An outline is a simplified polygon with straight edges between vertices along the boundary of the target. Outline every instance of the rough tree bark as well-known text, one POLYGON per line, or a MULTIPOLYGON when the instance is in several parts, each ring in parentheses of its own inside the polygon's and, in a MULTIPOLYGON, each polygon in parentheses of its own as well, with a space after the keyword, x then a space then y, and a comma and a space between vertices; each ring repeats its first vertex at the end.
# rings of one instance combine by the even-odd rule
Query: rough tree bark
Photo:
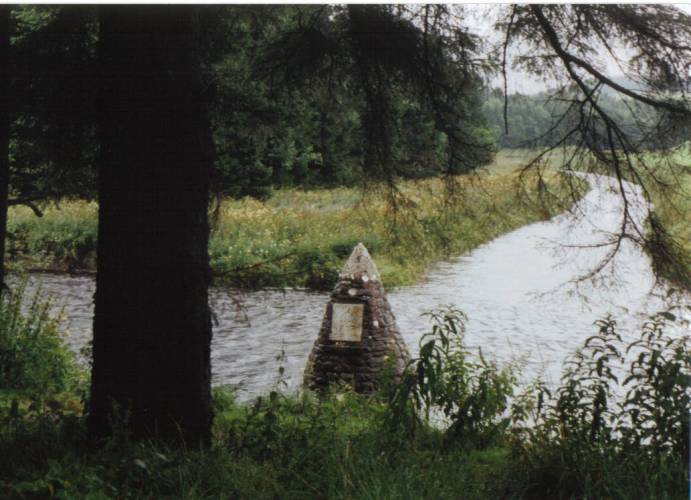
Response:
POLYGON ((9 101, 10 73, 11 64, 10 57, 10 38, 9 34, 10 24, 10 5, 0 5, 0 295, 4 289, 4 278, 5 244, 7 229, 8 195, 9 183, 9 140, 10 124, 9 101))
POLYGON ((207 216, 211 160, 211 136, 204 112, 198 55, 198 22, 196 9, 189 6, 100 6, 99 79, 99 124, 100 144, 98 258, 95 304, 92 386, 88 427, 93 438, 109 435, 113 421, 124 421, 137 437, 185 438, 189 444, 208 443, 212 418, 210 388, 210 352, 211 326, 207 290, 209 280, 208 245, 209 226, 207 216))

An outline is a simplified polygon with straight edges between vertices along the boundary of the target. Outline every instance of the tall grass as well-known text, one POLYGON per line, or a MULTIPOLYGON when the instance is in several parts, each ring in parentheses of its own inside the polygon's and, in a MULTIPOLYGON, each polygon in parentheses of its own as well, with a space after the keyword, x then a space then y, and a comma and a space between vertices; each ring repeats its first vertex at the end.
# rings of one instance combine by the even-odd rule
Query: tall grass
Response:
POLYGON ((339 267, 357 242, 362 241, 373 254, 385 283, 392 286, 413 283, 433 263, 443 258, 469 250, 490 239, 527 223, 547 217, 559 209, 554 205, 547 211, 535 204, 519 204, 513 175, 494 175, 481 179, 463 179, 460 184, 463 193, 450 204, 444 204, 443 184, 437 180, 402 183, 401 190, 407 203, 414 207, 394 213, 385 198, 371 196, 362 198, 352 188, 317 192, 283 191, 264 203, 248 200, 224 202, 220 209, 219 221, 210 246, 211 265, 218 273, 227 273, 236 285, 292 285, 325 288, 333 285, 339 267))
POLYGON ((42 217, 36 217, 30 208, 19 206, 11 207, 9 211, 8 224, 7 259, 12 267, 21 269, 46 268, 64 271, 79 269, 95 269, 98 209, 97 203, 80 200, 63 200, 62 202, 44 207, 42 217))
MULTIPOLYGON (((536 195, 538 182, 528 184, 528 189, 518 188, 513 170, 525 159, 525 152, 500 154, 485 174, 457 178, 455 197, 446 197, 444 184, 438 179, 401 182, 397 198, 399 210, 393 210, 386 191, 371 189, 366 193, 356 188, 305 191, 297 189, 276 190, 266 202, 250 199, 224 200, 211 215, 214 222, 209 248, 211 267, 218 278, 240 287, 287 286, 327 288, 333 285, 339 268, 355 244, 362 241, 374 256, 385 283, 391 287, 417 281, 430 265, 446 257, 465 252, 488 240, 527 223, 549 217, 568 206, 553 198, 539 202, 536 195)), ((15 266, 64 270, 93 269, 95 261, 97 207, 94 203, 66 200, 59 205, 46 208, 44 217, 37 219, 29 209, 14 206, 10 212, 8 255, 15 266)), ((557 176, 550 176, 556 186, 557 176)))

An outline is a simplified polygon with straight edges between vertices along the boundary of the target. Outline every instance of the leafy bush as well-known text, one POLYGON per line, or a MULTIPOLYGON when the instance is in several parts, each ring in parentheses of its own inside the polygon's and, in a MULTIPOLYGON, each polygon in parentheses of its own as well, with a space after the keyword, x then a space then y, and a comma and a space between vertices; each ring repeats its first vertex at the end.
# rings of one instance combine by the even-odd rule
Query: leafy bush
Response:
POLYGON ((451 307, 428 314, 432 322, 432 330, 421 337, 419 356, 410 363, 401 381, 392 393, 389 402, 389 423, 394 429, 402 424, 412 431, 430 423, 430 417, 439 411, 444 416, 444 433, 447 441, 461 442, 468 447, 483 448, 495 444, 509 426, 510 420, 504 415, 515 386, 515 378, 511 368, 499 369, 495 363, 486 359, 480 350, 477 357, 472 356, 463 343, 466 316, 458 310, 451 307))
POLYGON ((336 256, 327 250, 316 249, 305 249, 298 254, 296 260, 296 268, 305 274, 305 285, 311 289, 326 290, 334 286, 338 278, 338 271, 340 263, 336 256))
POLYGON ((363 243, 370 253, 379 251, 383 244, 382 238, 376 235, 366 235, 361 237, 343 237, 331 243, 330 248, 332 252, 337 258, 342 259, 347 258, 358 243, 363 243))
POLYGON ((52 314, 52 302, 43 298, 39 291, 27 302, 25 298, 25 284, 20 284, 11 291, 5 291, 0 298, 0 390, 32 398, 40 398, 69 389, 80 375, 73 355, 63 342, 59 319, 52 314))
POLYGON ((670 310, 653 316, 643 327, 640 338, 626 346, 616 330, 616 322, 610 318, 598 321, 599 333, 588 339, 567 365, 560 385, 553 393, 545 384, 538 381, 517 398, 513 406, 513 447, 517 466, 525 480, 510 486, 530 496, 535 494, 586 497, 627 497, 633 484, 642 498, 676 498, 684 495, 684 475, 688 485, 689 427, 689 409, 691 405, 691 354, 688 337, 671 337, 664 333, 664 327, 677 318, 670 310))
POLYGON ((390 393, 386 413, 387 426, 400 443, 437 432, 446 446, 477 450, 493 446, 510 447, 511 460, 496 472, 493 494, 501 497, 558 498, 629 498, 634 492, 643 498, 680 498, 688 492, 689 412, 691 405, 691 354, 688 337, 665 334, 666 327, 678 318, 671 310, 654 315, 643 327, 640 338, 628 344, 624 343, 612 317, 595 322, 598 330, 567 362, 561 384, 554 389, 538 379, 517 394, 513 368, 500 369, 481 354, 473 357, 463 345, 464 315, 458 310, 448 308, 429 314, 433 322, 432 331, 421 338, 419 357, 411 362, 401 381, 390 393))

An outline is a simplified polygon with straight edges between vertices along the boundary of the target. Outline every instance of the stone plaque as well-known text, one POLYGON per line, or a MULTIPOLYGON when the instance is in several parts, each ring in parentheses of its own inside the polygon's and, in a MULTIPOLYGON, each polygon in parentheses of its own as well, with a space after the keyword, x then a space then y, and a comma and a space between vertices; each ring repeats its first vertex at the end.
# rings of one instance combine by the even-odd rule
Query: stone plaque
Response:
POLYGON ((332 323, 330 336, 330 340, 337 341, 360 342, 362 336, 363 316, 364 304, 334 303, 333 306, 332 323))

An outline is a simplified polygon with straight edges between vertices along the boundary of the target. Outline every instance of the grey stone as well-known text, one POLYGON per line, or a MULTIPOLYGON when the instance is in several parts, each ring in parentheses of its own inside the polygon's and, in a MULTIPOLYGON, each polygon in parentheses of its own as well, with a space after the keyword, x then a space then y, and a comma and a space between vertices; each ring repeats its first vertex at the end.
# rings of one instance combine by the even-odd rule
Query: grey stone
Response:
POLYGON ((360 243, 355 248, 341 271, 339 281, 336 285, 327 304, 321 329, 309 357, 305 371, 305 382, 311 389, 324 390, 330 383, 349 384, 358 392, 370 392, 376 390, 385 371, 392 369, 395 378, 399 379, 410 358, 407 348, 397 327, 377 269, 366 248, 360 243))
POLYGON ((377 281, 379 278, 379 273, 375 264, 365 246, 360 242, 353 250, 349 258, 346 262, 339 275, 341 279, 361 280, 364 284, 370 280, 377 281))

